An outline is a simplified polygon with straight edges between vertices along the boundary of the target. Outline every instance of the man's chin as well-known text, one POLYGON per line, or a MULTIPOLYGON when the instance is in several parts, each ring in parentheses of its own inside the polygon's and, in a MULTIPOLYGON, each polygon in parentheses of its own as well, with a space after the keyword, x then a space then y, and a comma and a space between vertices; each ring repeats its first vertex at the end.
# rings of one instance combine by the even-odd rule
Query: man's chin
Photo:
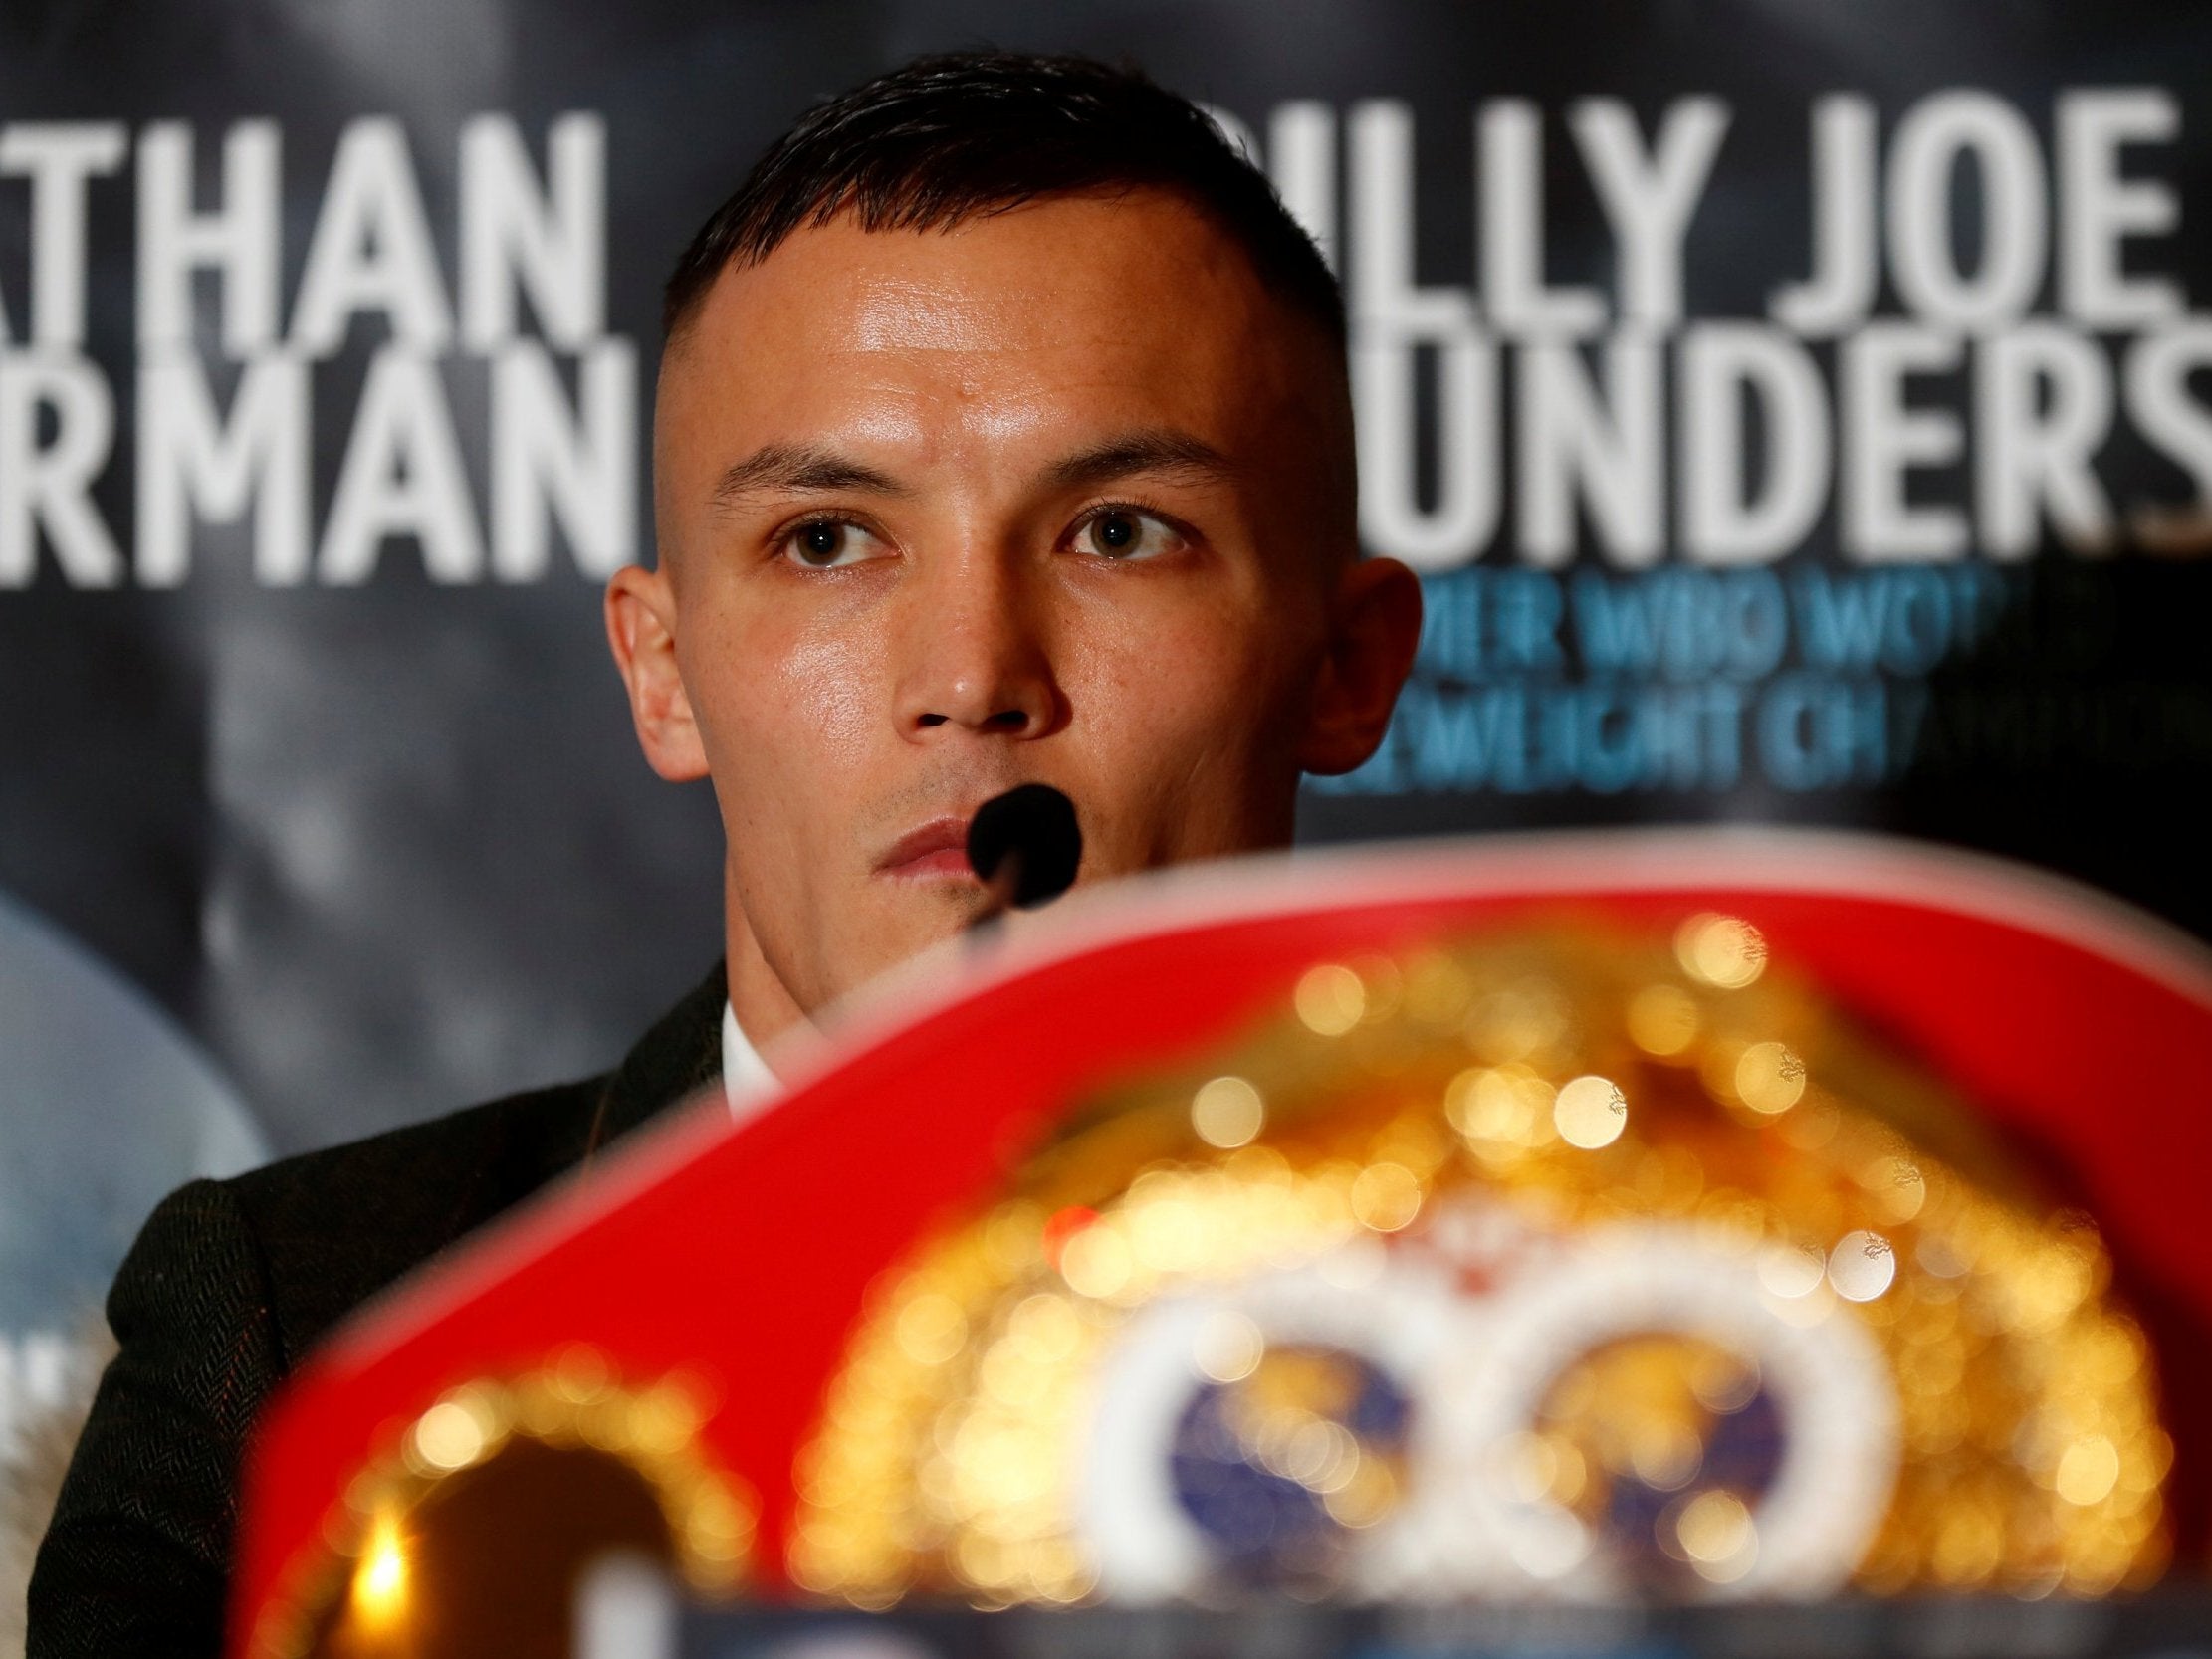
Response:
POLYGON ((831 976, 842 988, 837 1001, 897 972, 918 958, 951 950, 986 913, 989 904, 981 885, 970 881, 907 885, 905 890, 876 895, 869 927, 854 931, 866 942, 831 976))
POLYGON ((990 903, 985 889, 970 872, 956 876, 942 875, 921 879, 878 875, 873 899, 882 920, 881 934, 912 952, 965 929, 986 912, 990 903))
MULTIPOLYGON (((961 966, 972 954, 961 941, 989 918, 992 943, 1002 943, 1049 925, 1057 906, 994 914, 987 891, 975 879, 919 881, 877 877, 871 891, 865 925, 844 930, 826 929, 824 936, 863 939, 863 947, 837 966, 829 978, 838 988, 825 1004, 870 1000, 871 994, 898 995, 943 983, 928 963, 909 979, 906 971, 919 959, 936 957, 947 968, 961 966)), ((1084 889, 1115 878, 1122 871, 1086 869, 1073 886, 1084 889)))

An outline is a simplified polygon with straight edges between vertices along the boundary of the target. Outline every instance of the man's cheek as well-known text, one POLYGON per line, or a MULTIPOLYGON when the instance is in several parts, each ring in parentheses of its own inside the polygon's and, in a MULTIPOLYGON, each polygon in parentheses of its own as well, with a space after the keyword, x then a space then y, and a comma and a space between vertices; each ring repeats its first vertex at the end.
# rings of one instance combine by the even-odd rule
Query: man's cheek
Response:
POLYGON ((785 740, 799 742, 825 756, 854 752, 855 746, 878 732, 887 717, 887 691, 875 683, 883 654, 867 648, 866 642, 832 635, 800 636, 782 654, 774 679, 775 701, 781 719, 788 724, 785 740))
MULTIPOLYGON (((1210 617, 1172 614, 1127 619, 1111 633, 1104 632, 1068 655, 1077 667, 1095 715, 1101 719, 1129 717, 1147 726, 1173 722, 1186 711, 1217 709, 1224 700, 1223 682, 1233 680, 1242 668, 1241 638, 1215 625, 1210 617)), ((1080 704, 1080 692, 1071 686, 1070 692, 1080 704)))

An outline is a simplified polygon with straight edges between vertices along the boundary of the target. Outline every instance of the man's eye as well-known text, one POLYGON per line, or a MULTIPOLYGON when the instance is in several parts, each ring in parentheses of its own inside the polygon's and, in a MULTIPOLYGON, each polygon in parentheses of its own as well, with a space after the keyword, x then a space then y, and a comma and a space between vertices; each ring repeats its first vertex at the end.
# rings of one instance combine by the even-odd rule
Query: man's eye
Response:
POLYGON ((782 544, 793 560, 809 568, 831 568, 853 564, 880 555, 883 546, 879 539, 857 525, 846 521, 825 519, 806 522, 789 531, 782 544))
POLYGON ((1093 515, 1078 530, 1074 543, 1080 551, 1116 560, 1132 560, 1158 556, 1184 546, 1184 537, 1156 516, 1130 509, 1105 509, 1093 515))

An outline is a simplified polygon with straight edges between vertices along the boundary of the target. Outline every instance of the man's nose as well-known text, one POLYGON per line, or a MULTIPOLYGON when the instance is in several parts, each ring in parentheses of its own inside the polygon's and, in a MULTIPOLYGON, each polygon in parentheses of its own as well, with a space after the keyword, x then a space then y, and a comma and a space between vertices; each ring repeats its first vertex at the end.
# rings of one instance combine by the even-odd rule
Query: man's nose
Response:
POLYGON ((932 733, 963 729, 981 734, 1031 737, 1043 735, 1055 725, 1060 699, 1034 607, 1017 574, 994 557, 955 560, 915 588, 902 642, 903 664, 896 717, 903 735, 928 740, 932 733))

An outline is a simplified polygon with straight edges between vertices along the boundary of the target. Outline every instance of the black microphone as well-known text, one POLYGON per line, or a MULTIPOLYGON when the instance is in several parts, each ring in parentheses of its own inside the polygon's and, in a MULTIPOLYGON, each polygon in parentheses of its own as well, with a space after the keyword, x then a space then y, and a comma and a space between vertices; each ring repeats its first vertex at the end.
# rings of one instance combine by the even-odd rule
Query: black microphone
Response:
POLYGON ((968 830, 966 851, 970 864, 995 899, 991 910, 978 921, 986 921, 1005 908, 1032 909, 1062 895, 1075 879, 1082 853, 1082 838, 1073 804, 1066 794, 1046 784, 1028 783, 1009 790, 984 803, 976 812, 968 830))

